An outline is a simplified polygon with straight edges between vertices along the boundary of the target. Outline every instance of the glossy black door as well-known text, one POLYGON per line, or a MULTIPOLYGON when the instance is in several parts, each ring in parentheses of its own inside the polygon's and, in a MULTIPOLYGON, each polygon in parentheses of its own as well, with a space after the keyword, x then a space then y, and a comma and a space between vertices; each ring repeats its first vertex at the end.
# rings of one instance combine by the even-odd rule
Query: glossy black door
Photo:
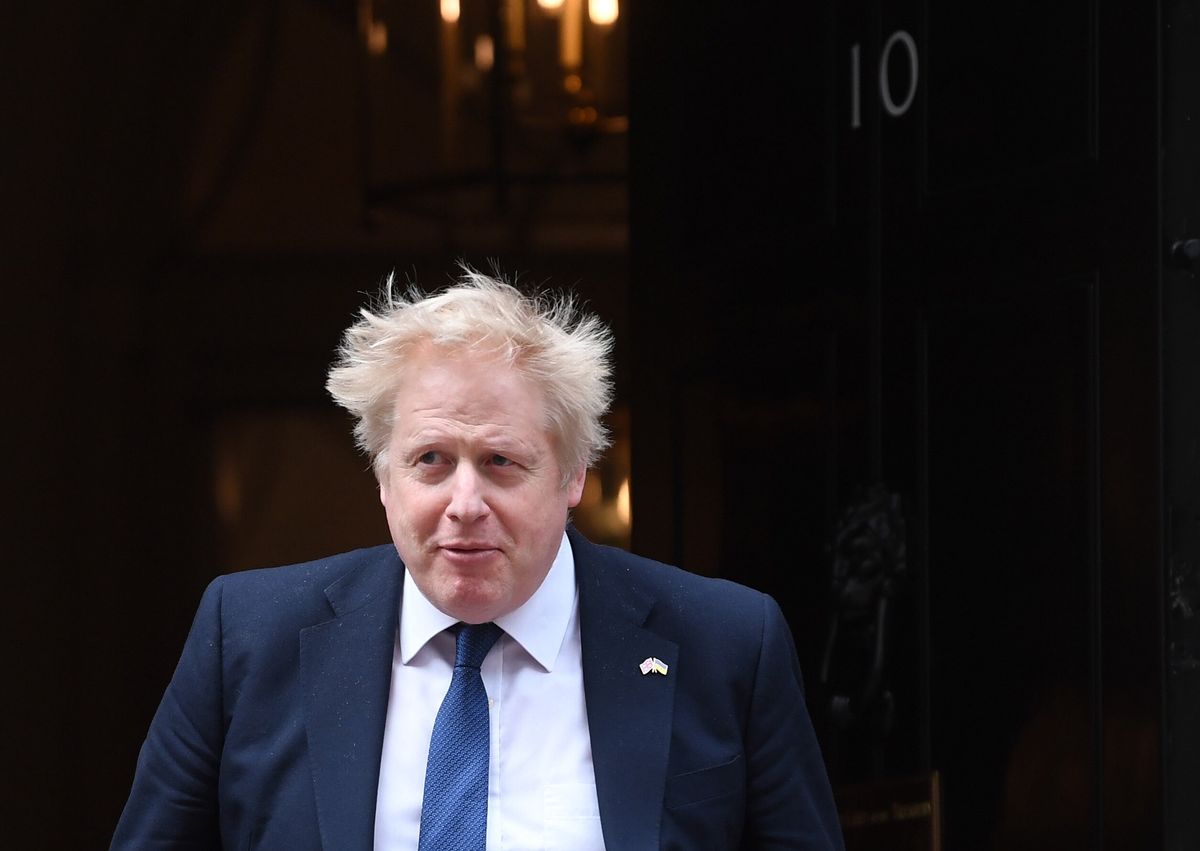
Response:
POLYGON ((1090 0, 986 7, 930 0, 922 3, 709 4, 677 16, 651 3, 633 9, 632 264, 634 547, 701 571, 732 576, 780 596, 796 633, 831 771, 839 784, 937 770, 943 779, 945 848, 1154 848, 1163 845, 1163 584, 1161 242, 1159 231, 1157 21, 1152 11, 1090 0), (881 482, 905 507, 909 569, 894 609, 886 677, 895 701, 892 731, 876 749, 869 728, 837 729, 818 677, 832 606, 825 546, 834 520, 861 486, 881 482))

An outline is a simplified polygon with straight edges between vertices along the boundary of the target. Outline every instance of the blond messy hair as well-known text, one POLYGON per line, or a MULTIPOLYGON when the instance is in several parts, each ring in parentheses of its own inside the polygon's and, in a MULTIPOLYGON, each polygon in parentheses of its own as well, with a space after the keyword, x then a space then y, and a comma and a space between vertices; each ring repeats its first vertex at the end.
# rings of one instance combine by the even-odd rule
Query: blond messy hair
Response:
POLYGON ((325 386, 335 401, 355 417, 354 433, 358 445, 370 458, 378 479, 387 468, 387 451, 394 424, 394 397, 416 350, 429 345, 449 355, 465 352, 493 355, 541 388, 545 401, 545 425, 555 444, 564 488, 578 470, 592 466, 611 441, 602 420, 612 401, 611 331, 597 316, 582 313, 571 294, 525 294, 504 280, 463 267, 461 278, 446 290, 431 295, 411 284, 403 294, 396 291, 394 274, 389 275, 375 306, 361 309, 359 318, 344 334, 325 386))

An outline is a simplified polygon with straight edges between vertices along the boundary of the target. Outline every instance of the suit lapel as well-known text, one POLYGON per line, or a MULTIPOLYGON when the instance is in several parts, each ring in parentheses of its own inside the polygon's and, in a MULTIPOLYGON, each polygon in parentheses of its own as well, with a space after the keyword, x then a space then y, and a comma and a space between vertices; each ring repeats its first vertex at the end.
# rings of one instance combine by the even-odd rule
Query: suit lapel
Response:
POLYGON ((399 608, 402 568, 393 548, 380 549, 381 555, 324 589, 335 618, 300 631, 300 657, 312 775, 322 842, 325 848, 372 848, 378 779, 399 608))
POLYGON ((602 828, 606 847, 623 851, 658 849, 672 724, 677 644, 643 628, 655 600, 629 587, 625 575, 604 550, 586 541, 572 529, 569 533, 573 549, 580 597, 580 624, 585 695, 602 828), (668 665, 668 675, 642 674, 639 664, 654 656, 668 665))

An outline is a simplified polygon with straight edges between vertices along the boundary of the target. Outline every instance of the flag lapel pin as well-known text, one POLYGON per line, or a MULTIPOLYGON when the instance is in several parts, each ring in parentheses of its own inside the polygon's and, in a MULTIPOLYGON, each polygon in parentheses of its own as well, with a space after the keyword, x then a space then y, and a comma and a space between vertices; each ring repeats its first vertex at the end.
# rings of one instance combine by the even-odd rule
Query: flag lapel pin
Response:
POLYGON ((655 657, 647 657, 644 661, 640 663, 639 668, 642 674, 645 675, 652 673, 657 673, 665 676, 668 672, 668 666, 661 660, 655 657))

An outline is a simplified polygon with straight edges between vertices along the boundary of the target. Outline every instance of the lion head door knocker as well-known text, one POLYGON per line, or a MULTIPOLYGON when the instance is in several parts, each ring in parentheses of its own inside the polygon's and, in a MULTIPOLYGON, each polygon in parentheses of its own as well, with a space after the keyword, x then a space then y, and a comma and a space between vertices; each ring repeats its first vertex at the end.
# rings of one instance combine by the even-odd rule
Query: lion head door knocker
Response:
POLYGON ((838 730, 865 725, 880 743, 893 727, 894 698, 886 683, 885 670, 888 659, 890 622, 896 598, 906 574, 905 525, 898 494, 890 493, 879 483, 860 491, 835 523, 828 549, 831 565, 832 615, 824 651, 820 679, 827 695, 830 718, 838 730))

